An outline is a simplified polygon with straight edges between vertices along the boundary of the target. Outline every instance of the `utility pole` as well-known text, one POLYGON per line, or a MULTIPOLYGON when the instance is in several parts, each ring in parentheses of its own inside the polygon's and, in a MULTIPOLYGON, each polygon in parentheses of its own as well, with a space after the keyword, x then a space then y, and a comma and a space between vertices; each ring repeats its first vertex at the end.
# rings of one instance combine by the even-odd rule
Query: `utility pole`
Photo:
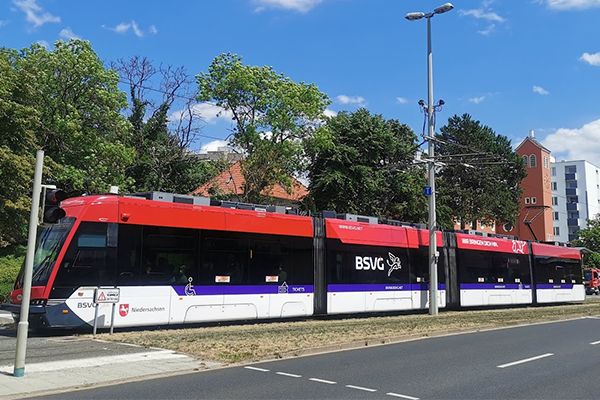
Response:
POLYGON ((36 161, 33 185, 32 202, 29 225, 27 248, 23 281, 23 290, 21 306, 20 318, 17 329, 17 341, 14 371, 13 375, 16 377, 24 377, 24 372, 27 340, 29 323, 28 323, 31 292, 33 265, 36 243, 41 186, 43 163, 44 153, 41 149, 36 152, 36 161))

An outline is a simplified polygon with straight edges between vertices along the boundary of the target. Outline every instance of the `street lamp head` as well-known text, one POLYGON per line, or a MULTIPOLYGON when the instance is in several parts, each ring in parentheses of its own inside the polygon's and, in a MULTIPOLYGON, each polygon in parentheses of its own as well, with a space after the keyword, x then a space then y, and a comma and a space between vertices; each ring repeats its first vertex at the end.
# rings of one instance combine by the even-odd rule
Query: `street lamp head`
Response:
POLYGON ((422 12, 411 12, 413 13, 408 13, 405 18, 408 20, 412 21, 421 19, 425 17, 425 14, 422 12))
POLYGON ((434 14, 442 14, 452 10, 454 7, 452 4, 448 2, 438 7, 434 10, 434 14))

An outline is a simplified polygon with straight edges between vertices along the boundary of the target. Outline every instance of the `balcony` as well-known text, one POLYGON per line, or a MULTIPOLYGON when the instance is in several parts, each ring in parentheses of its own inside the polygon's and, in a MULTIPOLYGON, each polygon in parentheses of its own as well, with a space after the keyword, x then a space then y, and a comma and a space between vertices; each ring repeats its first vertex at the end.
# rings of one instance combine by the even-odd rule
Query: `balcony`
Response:
POLYGON ((575 188, 566 188, 566 195, 569 196, 577 196, 578 194, 577 189, 575 188))
POLYGON ((577 174, 575 173, 565 173, 565 181, 573 181, 577 180, 577 174))
POLYGON ((578 226, 578 218, 568 218, 567 221, 567 225, 570 227, 574 227, 578 226))
POLYGON ((568 237, 568 241, 570 242, 578 238, 578 235, 576 234, 569 234, 568 237))
POLYGON ((575 211, 579 211, 578 203, 567 203, 566 207, 567 209, 567 211, 571 211, 571 212, 575 211))

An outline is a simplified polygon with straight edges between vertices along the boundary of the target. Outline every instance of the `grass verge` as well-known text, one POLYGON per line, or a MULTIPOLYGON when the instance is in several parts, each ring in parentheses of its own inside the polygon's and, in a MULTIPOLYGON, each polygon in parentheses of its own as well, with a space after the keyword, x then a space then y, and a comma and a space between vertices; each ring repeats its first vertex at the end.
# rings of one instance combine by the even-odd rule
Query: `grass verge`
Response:
POLYGON ((413 315, 379 316, 339 319, 317 319, 220 326, 208 326, 179 329, 168 328, 143 331, 119 332, 112 335, 106 334, 97 335, 101 339, 127 343, 143 346, 169 349, 195 356, 202 360, 218 361, 227 364, 297 356, 306 353, 386 343, 412 338, 462 331, 482 330, 493 328, 600 315, 600 299, 593 298, 582 303, 556 306, 464 311, 441 311, 437 317, 423 314, 413 315))

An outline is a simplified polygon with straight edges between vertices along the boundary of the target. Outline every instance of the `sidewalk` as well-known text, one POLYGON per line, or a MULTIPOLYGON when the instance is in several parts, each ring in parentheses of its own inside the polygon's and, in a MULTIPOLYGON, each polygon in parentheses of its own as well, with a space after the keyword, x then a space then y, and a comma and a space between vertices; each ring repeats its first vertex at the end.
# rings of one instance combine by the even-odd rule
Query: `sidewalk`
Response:
MULTIPOLYGON (((153 377, 164 376, 213 368, 222 366, 214 362, 203 362, 192 357, 169 350, 146 348, 138 348, 136 353, 132 353, 90 358, 83 358, 65 359, 56 361, 31 363, 25 362, 25 373, 23 377, 13 377, 14 361, 9 365, 0 365, 0 398, 6 400, 80 389, 87 389, 93 386, 119 383, 153 377)), ((10 314, 0 313, 0 329, 9 329, 13 322, 10 314)))

